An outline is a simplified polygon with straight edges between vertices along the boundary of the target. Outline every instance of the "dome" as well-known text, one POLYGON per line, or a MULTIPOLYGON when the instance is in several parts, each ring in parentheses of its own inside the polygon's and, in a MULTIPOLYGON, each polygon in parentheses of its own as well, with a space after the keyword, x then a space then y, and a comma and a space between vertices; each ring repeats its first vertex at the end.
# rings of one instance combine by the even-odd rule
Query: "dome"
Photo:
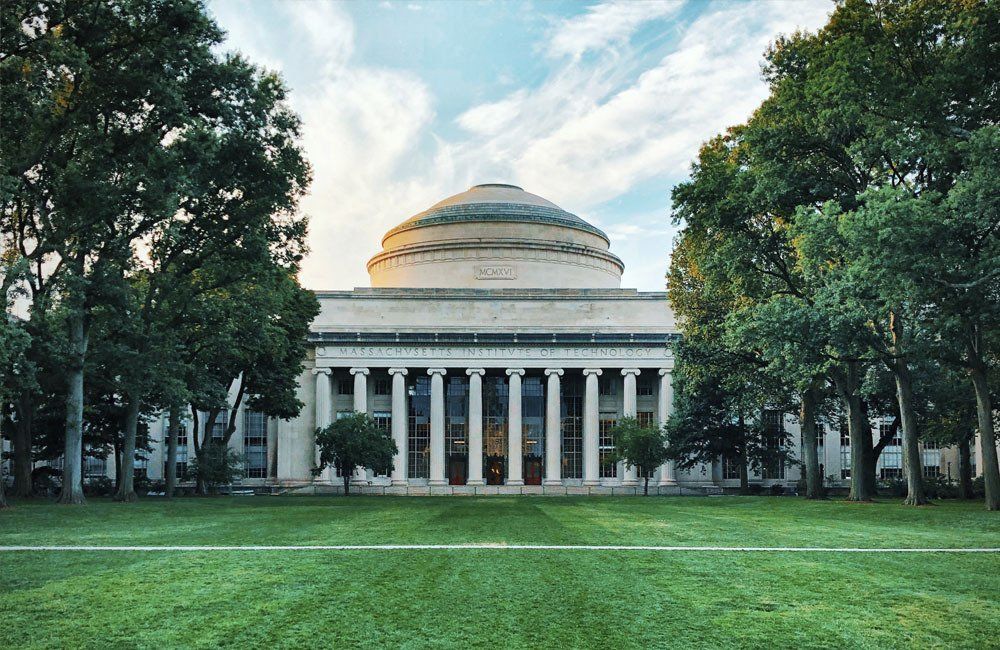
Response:
POLYGON ((620 259, 609 252, 610 241, 604 232, 547 200, 513 185, 492 183, 478 185, 443 200, 388 231, 382 240, 383 250, 369 261, 368 268, 373 287, 506 288, 618 288, 624 267, 620 259))

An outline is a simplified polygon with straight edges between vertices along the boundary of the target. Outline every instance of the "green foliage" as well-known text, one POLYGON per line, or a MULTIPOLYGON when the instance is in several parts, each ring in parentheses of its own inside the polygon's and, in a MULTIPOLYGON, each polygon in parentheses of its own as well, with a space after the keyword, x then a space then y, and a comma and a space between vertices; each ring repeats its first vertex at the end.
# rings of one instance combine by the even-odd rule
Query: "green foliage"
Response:
POLYGON ((244 472, 245 458, 231 449, 227 445, 216 442, 209 442, 203 446, 201 453, 191 459, 188 468, 188 472, 208 488, 210 492, 215 491, 218 487, 230 485, 236 480, 242 477, 244 472))
POLYGON ((635 417, 626 417, 619 420, 611 431, 614 442, 613 462, 623 461, 627 466, 635 467, 640 478, 644 479, 644 494, 648 494, 648 482, 655 472, 667 459, 666 436, 656 425, 640 426, 635 417))
POLYGON ((378 474, 389 474, 393 467, 393 457, 397 452, 397 448, 391 436, 376 425, 372 417, 365 413, 354 412, 349 415, 338 419, 326 428, 316 430, 316 444, 321 451, 318 466, 312 471, 317 475, 327 467, 335 467, 343 479, 345 495, 349 493, 349 482, 354 470, 359 467, 370 468, 378 474))

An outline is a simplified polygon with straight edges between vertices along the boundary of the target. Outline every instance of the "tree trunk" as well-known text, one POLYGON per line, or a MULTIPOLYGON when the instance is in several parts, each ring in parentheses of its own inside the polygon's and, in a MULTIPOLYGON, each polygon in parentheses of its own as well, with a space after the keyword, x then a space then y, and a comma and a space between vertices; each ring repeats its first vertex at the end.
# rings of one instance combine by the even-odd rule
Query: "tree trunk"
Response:
POLYGON ((127 399, 125 419, 125 427, 118 489, 115 495, 115 500, 123 502, 137 502, 137 496, 134 490, 134 461, 136 445, 136 436, 140 406, 140 400, 137 394, 129 393, 127 399))
POLYGON ((982 453, 982 466, 981 471, 984 478, 985 494, 985 502, 988 510, 1000 510, 1000 468, 998 460, 991 402, 984 365, 980 364, 969 369, 976 393, 979 440, 982 453))
POLYGON ((342 477, 344 488, 344 495, 347 496, 349 495, 349 487, 351 475, 353 474, 353 468, 349 471, 342 471, 342 477))
POLYGON ((649 475, 648 477, 648 474, 645 478, 644 483, 644 496, 648 496, 649 475))
POLYGON ((959 486, 959 498, 969 500, 974 498, 973 487, 973 483, 970 442, 969 438, 965 438, 958 444, 959 458, 959 486))
POLYGON ((851 467, 850 492, 847 499, 851 501, 871 501, 876 494, 871 481, 867 480, 868 474, 874 475, 874 468, 869 466, 872 454, 871 443, 871 428, 866 419, 862 402, 858 393, 859 369, 857 362, 847 362, 845 368, 835 371, 832 375, 836 389, 848 414, 848 427, 851 446, 851 467))
POLYGON ((0 475, 0 509, 3 509, 9 507, 6 497, 5 484, 5 480, 1 473, 0 475))
POLYGON ((22 498, 32 497, 32 424, 34 412, 34 406, 30 395, 24 392, 18 399, 16 404, 17 412, 17 420, 14 434, 13 447, 13 459, 15 495, 22 498))
POLYGON ((740 495, 749 495, 749 482, 748 467, 745 456, 744 454, 740 464, 740 495))
POLYGON ((84 396, 84 365, 88 341, 85 329, 84 316, 79 306, 68 319, 70 349, 65 370, 67 386, 62 490, 57 502, 64 504, 81 504, 85 503, 82 485, 82 439, 84 396))
POLYGON ((904 337, 902 316, 894 312, 890 312, 890 328, 893 342, 892 351, 895 357, 890 364, 896 383, 903 442, 903 463, 907 486, 907 494, 903 505, 925 505, 929 502, 924 491, 916 418, 913 405, 913 397, 912 382, 907 360, 903 353, 903 341, 904 337))
POLYGON ((173 499, 176 490, 177 480, 176 466, 177 464, 178 442, 180 422, 180 409, 176 406, 171 406, 169 410, 169 417, 167 447, 167 465, 165 474, 166 488, 166 499, 173 499))
POLYGON ((806 478, 806 499, 818 499, 823 497, 823 478, 820 474, 817 445, 817 434, 816 409, 819 396, 819 387, 814 381, 807 390, 802 393, 800 411, 800 424, 804 449, 804 459, 806 478))
MULTIPOLYGON (((867 403, 859 397, 860 409, 860 422, 858 428, 859 434, 862 439, 862 449, 864 460, 864 473, 862 478, 867 490, 873 497, 877 495, 877 475, 876 471, 878 459, 883 448, 876 449, 872 421, 867 403)), ((860 387, 860 378, 856 385, 860 387)))

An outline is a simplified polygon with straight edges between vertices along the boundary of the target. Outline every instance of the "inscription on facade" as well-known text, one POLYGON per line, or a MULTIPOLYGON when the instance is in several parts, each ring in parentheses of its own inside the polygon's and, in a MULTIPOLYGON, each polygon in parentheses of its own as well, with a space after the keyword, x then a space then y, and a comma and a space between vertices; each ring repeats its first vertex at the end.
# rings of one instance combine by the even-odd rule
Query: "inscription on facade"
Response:
POLYGON ((673 353, 666 347, 564 347, 560 346, 542 347, 515 346, 509 347, 439 347, 417 346, 342 346, 338 348, 339 356, 349 358, 406 358, 481 359, 536 359, 559 358, 603 359, 642 359, 669 358, 673 353))
POLYGON ((477 280, 513 280, 517 279, 516 267, 512 265, 490 265, 488 266, 480 266, 476 267, 475 276, 477 280))

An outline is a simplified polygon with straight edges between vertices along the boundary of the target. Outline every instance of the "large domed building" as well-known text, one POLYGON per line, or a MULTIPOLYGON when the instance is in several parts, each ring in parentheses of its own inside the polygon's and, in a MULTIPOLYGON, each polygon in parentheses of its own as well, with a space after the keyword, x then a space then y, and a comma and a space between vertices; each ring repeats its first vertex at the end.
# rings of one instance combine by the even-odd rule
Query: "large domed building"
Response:
POLYGON ((619 288, 624 267, 623 262, 609 251, 610 241, 604 232, 552 203, 517 186, 502 184, 482 184, 441 201, 390 230, 382 240, 383 250, 369 261, 368 267, 373 287, 406 287, 475 288, 486 282, 497 281, 498 287, 547 288, 619 288))
MULTIPOLYGON (((371 288, 317 292, 322 307, 311 336, 312 353, 300 382, 300 398, 307 406, 296 421, 278 422, 276 482, 322 491, 337 490, 342 480, 329 470, 316 479, 310 474, 316 458, 312 432, 353 411, 366 411, 395 438, 398 453, 388 477, 361 470, 351 479, 365 490, 419 494, 460 492, 634 492, 638 485, 635 470, 608 461, 612 450, 611 427, 624 415, 646 422, 665 421, 671 409, 672 342, 677 334, 665 294, 619 288, 625 264, 610 251, 610 238, 595 226, 539 196, 511 184, 480 184, 440 201, 389 230, 368 265, 371 288)), ((685 481, 696 486, 705 476, 678 474, 667 464, 654 477, 657 489, 677 492, 685 481)))

